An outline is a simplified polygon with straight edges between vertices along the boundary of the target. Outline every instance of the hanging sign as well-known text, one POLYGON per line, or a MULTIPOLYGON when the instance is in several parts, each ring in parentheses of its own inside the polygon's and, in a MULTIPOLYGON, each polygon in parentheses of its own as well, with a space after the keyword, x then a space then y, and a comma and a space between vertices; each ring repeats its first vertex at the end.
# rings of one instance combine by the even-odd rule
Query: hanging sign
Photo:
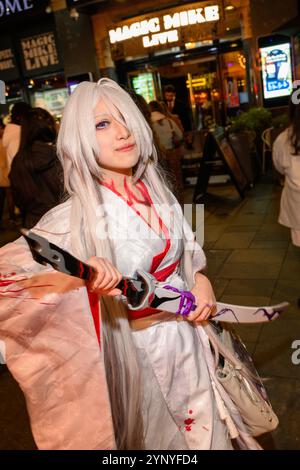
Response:
POLYGON ((27 76, 32 76, 41 73, 49 72, 58 70, 60 65, 54 31, 47 31, 49 32, 42 33, 29 37, 25 37, 20 39, 22 54, 24 74, 27 76))
POLYGON ((142 43, 145 48, 156 46, 163 44, 175 42, 179 41, 178 29, 188 26, 217 21, 220 19, 219 5, 208 5, 208 6, 176 12, 139 21, 135 21, 129 24, 125 24, 114 29, 109 30, 110 43, 113 44, 125 41, 133 38, 142 37, 142 43))
POLYGON ((19 77, 19 72, 16 64, 14 51, 13 47, 12 42, 9 36, 7 37, 2 37, 0 44, 0 79, 6 81, 13 80, 19 77))
POLYGON ((183 6, 179 6, 163 10, 156 14, 150 15, 143 15, 121 22, 108 30, 109 39, 113 60, 119 60, 125 57, 132 57, 152 53, 157 50, 168 49, 182 45, 186 43, 201 41, 207 39, 220 35, 225 23, 221 19, 221 7, 214 1, 207 2, 195 3, 183 6))

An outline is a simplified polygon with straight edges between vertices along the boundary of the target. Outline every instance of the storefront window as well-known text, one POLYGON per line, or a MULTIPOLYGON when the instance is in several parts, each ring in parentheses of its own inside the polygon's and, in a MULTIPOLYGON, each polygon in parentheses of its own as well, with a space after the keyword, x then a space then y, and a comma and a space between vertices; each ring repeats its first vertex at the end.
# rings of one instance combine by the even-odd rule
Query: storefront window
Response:
POLYGON ((58 118, 60 118, 69 95, 68 94, 68 88, 63 88, 61 89, 48 90, 34 93, 32 99, 32 103, 34 107, 40 107, 47 110, 49 113, 58 118))
POLYGON ((150 73, 141 73, 137 75, 131 75, 130 77, 131 85, 134 90, 137 94, 142 95, 143 97, 146 101, 148 103, 151 101, 156 99, 155 85, 153 73, 149 72, 150 73))
POLYGON ((246 60, 242 51, 235 51, 222 54, 221 57, 221 72, 223 87, 224 101, 228 116, 235 115, 237 111, 248 103, 248 96, 246 82, 246 60))
POLYGON ((28 80, 27 87, 30 97, 30 102, 33 107, 40 107, 47 110, 49 112, 56 118, 60 118, 69 95, 64 76, 62 75, 56 75, 42 78, 33 78, 28 80))
POLYGON ((190 98, 195 126, 197 130, 204 129, 208 129, 214 127, 219 120, 217 103, 220 99, 220 94, 219 85, 217 77, 217 73, 216 62, 209 61, 206 63, 200 65, 204 72, 200 73, 188 73, 186 84, 190 94, 190 98))

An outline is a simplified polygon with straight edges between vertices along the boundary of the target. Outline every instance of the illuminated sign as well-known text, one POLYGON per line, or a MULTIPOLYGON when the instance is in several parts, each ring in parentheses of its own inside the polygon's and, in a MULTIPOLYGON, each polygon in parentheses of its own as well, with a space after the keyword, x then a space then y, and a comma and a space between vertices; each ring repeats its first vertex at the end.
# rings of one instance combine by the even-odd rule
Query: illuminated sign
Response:
POLYGON ((0 50, 0 71, 7 70, 15 68, 14 57, 13 53, 11 48, 6 48, 8 49, 0 50))
POLYGON ((3 17, 12 15, 16 13, 20 13, 34 8, 33 1, 31 0, 0 0, 0 18, 3 17))
POLYGON ((291 53, 290 52, 290 43, 285 43, 260 48, 262 67, 262 71, 263 87, 264 99, 268 100, 273 98, 286 97, 290 95, 293 89, 292 78, 291 53))
POLYGON ((21 44, 23 55, 25 67, 25 71, 30 71, 47 67, 57 65, 59 64, 58 56, 54 34, 53 32, 49 32, 37 35, 33 37, 25 38, 21 38, 21 44))
POLYGON ((162 18, 156 17, 141 21, 134 22, 129 25, 124 25, 116 28, 109 31, 110 43, 113 44, 137 37, 143 37, 143 47, 150 47, 168 43, 177 42, 179 39, 177 28, 210 22, 219 20, 220 18, 219 5, 213 5, 164 15, 162 18))
POLYGON ((7 82, 19 78, 19 71, 16 64, 14 49, 12 41, 9 36, 2 36, 0 42, 0 78, 7 82))

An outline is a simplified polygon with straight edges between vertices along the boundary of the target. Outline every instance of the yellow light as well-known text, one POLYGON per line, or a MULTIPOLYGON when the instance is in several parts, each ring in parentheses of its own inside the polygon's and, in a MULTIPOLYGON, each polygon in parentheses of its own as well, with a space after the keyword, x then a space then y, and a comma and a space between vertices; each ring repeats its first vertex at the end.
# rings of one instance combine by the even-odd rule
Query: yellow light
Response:
POLYGON ((235 9, 235 7, 234 6, 230 4, 231 5, 227 5, 225 8, 226 11, 231 11, 235 9))
POLYGON ((187 49, 191 49, 195 48, 196 45, 195 42, 187 42, 189 43, 185 43, 185 48, 187 49))

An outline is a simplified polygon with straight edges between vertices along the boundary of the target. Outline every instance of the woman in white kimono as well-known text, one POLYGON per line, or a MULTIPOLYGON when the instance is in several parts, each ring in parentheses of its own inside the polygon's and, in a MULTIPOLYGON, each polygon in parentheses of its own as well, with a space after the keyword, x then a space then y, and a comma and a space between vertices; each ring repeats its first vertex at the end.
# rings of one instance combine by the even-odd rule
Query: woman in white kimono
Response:
POLYGON ((0 339, 4 341, 7 365, 24 392, 35 440, 39 449, 232 449, 230 437, 237 437, 240 447, 255 449, 260 447, 247 431, 236 408, 217 383, 209 341, 205 331, 206 321, 213 311, 215 299, 210 282, 200 271, 205 267, 205 257, 183 217, 180 207, 162 179, 157 168, 157 158, 150 128, 129 95, 110 79, 102 79, 96 84, 82 82, 70 98, 65 109, 58 140, 58 150, 64 170, 68 200, 47 213, 33 230, 96 268, 97 274, 88 287, 80 280, 35 263, 23 237, 1 249, 0 339), (188 318, 149 309, 138 312, 129 311, 120 298, 120 292, 116 287, 122 276, 133 276, 137 268, 152 273, 159 282, 166 282, 180 289, 190 289, 196 296, 197 308, 188 318))
POLYGON ((291 229, 291 236, 293 244, 300 247, 300 104, 293 103, 291 99, 290 106, 290 119, 291 123, 289 127, 277 137, 273 147, 273 161, 276 169, 285 176, 285 180, 284 187, 282 192, 280 208, 279 223, 288 227, 291 229))

